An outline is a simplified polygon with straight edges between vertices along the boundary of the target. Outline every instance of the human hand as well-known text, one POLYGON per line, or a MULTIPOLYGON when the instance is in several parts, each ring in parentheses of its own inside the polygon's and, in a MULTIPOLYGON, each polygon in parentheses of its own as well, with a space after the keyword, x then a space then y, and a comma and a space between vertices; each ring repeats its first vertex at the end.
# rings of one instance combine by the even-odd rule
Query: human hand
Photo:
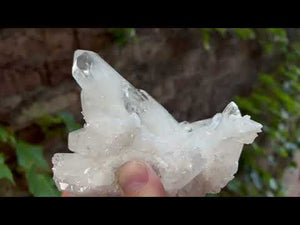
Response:
MULTIPOLYGON (((121 196, 128 197, 161 197, 166 195, 164 188, 159 178, 153 169, 147 164, 143 162, 134 160, 126 163, 120 167, 117 173, 118 180, 121 190, 121 196)), ((64 197, 71 196, 67 192, 63 192, 62 196, 64 197)))

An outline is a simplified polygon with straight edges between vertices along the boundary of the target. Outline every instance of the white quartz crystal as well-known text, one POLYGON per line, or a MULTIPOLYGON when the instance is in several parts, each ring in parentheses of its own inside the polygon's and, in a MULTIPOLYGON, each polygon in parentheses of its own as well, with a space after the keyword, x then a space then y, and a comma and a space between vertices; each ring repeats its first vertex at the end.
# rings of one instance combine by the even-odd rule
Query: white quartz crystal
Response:
POLYGON ((222 113, 218 113, 212 118, 191 123, 185 122, 178 122, 157 102, 146 92, 135 88, 94 52, 81 50, 77 50, 74 55, 74 60, 72 70, 73 76, 82 89, 81 93, 82 113, 86 122, 84 127, 69 134, 69 148, 73 153, 56 153, 53 158, 53 165, 54 179, 59 189, 78 195, 102 194, 106 193, 114 195, 119 193, 119 188, 116 179, 115 172, 123 164, 132 159, 142 160, 149 163, 159 175, 167 193, 179 193, 179 195, 203 195, 207 193, 216 193, 232 179, 237 171, 239 158, 244 144, 250 144, 261 130, 262 125, 250 119, 248 115, 242 117, 238 108, 234 102, 229 103, 222 113))

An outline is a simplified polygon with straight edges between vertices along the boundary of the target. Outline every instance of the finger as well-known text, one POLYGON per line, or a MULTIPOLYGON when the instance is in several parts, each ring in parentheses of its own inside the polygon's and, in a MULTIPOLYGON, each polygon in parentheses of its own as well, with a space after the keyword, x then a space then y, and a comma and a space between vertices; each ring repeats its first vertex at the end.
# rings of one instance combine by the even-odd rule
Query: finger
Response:
POLYGON ((62 191, 62 197, 70 197, 70 194, 66 191, 62 191))
POLYGON ((120 187, 122 192, 122 196, 148 197, 153 196, 151 197, 165 196, 166 194, 163 186, 158 176, 150 166, 145 163, 138 161, 131 161, 126 163, 119 169, 118 174, 118 179, 120 187))

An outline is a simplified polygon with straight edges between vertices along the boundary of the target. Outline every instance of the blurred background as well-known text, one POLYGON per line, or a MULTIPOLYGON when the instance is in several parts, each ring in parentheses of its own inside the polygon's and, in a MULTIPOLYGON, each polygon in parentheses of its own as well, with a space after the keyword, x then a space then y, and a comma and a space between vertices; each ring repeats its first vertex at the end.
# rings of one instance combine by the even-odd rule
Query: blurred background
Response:
POLYGON ((300 131, 300 29, 249 29, 209 28, 159 29, 107 28, 79 29, 0 29, 0 196, 61 196, 52 179, 51 166, 51 158, 55 152, 68 152, 67 143, 67 133, 83 125, 79 95, 80 89, 72 77, 71 70, 74 50, 79 49, 91 50, 97 52, 124 77, 137 87, 145 90, 162 104, 178 120, 194 121, 208 118, 221 111, 232 99, 237 103, 243 114, 248 114, 255 120, 264 125, 264 132, 256 139, 254 144, 244 147, 236 177, 219 194, 210 196, 300 196, 300 131))

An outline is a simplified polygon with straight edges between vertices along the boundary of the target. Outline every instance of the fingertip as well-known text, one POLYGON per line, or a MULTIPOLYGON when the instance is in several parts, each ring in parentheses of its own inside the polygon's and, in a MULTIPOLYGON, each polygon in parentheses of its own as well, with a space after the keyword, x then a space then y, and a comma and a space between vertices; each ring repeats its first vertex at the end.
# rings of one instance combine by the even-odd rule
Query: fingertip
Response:
POLYGON ((70 197, 70 194, 68 192, 64 191, 62 191, 61 196, 62 197, 70 197))
POLYGON ((165 191, 163 186, 159 178, 152 168, 147 164, 143 162, 134 160, 126 163, 122 166, 120 168, 118 172, 118 179, 120 187, 122 192, 122 196, 148 197, 165 196, 165 191))

